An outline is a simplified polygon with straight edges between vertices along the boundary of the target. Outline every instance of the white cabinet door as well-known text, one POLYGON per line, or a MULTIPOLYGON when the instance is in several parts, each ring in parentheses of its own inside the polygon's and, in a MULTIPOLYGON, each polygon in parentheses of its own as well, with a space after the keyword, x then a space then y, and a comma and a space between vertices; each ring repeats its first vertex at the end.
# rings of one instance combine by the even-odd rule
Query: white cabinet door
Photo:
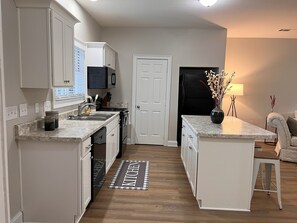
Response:
POLYGON ((188 148, 189 162, 187 167, 189 176, 189 180, 194 197, 195 195, 196 197, 196 186, 197 168, 197 151, 195 147, 194 146, 191 141, 189 141, 188 148))
POLYGON ((186 162, 187 158, 186 154, 187 154, 186 152, 187 148, 187 129, 185 124, 183 122, 182 126, 182 130, 181 145, 181 158, 184 166, 186 169, 186 162))
POLYGON ((52 61, 53 81, 53 85, 55 86, 59 86, 64 85, 64 65, 63 60, 64 62, 63 37, 64 33, 63 22, 64 19, 58 14, 52 11, 52 61))
POLYGON ((53 74, 53 86, 58 87, 73 86, 74 82, 74 40, 73 38, 74 34, 73 29, 73 25, 69 23, 61 16, 53 11, 52 12, 52 54, 52 58, 53 64, 52 62, 53 74))
POLYGON ((67 21, 69 20, 64 20, 64 53, 64 64, 65 68, 64 73, 64 82, 65 86, 73 86, 74 84, 74 37, 74 28, 72 24, 67 21))
POLYGON ((118 153, 119 148, 119 135, 118 137, 119 126, 117 125, 116 127, 107 134, 106 143, 106 174, 110 168, 115 160, 116 157, 118 153))
POLYGON ((109 46, 105 45, 104 50, 104 65, 113 69, 115 69, 115 53, 109 46))
POLYGON ((88 152, 84 157, 82 160, 82 214, 91 200, 91 152, 88 152))

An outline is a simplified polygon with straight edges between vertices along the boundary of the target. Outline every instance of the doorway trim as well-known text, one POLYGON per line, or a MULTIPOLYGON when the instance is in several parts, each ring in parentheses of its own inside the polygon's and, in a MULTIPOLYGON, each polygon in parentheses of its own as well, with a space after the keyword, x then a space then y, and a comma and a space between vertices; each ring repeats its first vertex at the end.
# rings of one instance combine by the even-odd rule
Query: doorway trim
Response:
POLYGON ((132 103, 131 124, 131 144, 135 144, 135 138, 136 134, 135 130, 136 118, 136 91, 137 81, 136 83, 137 77, 136 79, 137 71, 137 60, 140 59, 146 59, 163 60, 167 60, 167 66, 166 87, 165 108, 165 112, 164 116, 165 118, 164 129, 164 133, 163 146, 170 146, 171 144, 168 140, 169 125, 170 107, 170 101, 171 83, 172 71, 171 73, 172 63, 172 56, 168 55, 146 55, 136 54, 134 55, 133 56, 133 66, 132 87, 132 103))

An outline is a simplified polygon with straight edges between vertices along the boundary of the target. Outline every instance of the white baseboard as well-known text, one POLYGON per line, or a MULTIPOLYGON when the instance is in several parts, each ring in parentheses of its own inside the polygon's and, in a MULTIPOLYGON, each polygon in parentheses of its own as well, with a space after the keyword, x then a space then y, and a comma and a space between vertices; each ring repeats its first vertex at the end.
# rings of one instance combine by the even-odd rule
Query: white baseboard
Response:
POLYGON ((23 223, 22 211, 21 213, 21 211, 17 213, 10 222, 13 223, 23 223))
POLYGON ((127 144, 130 145, 131 145, 131 138, 127 138, 127 144))
POLYGON ((178 147, 177 141, 168 141, 167 144, 168 147, 178 147))

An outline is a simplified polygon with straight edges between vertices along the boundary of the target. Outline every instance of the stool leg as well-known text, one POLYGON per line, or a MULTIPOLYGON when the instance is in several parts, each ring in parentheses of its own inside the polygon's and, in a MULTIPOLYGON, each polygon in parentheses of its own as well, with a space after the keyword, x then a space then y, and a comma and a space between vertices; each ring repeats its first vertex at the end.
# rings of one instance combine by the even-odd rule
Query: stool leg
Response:
POLYGON ((275 170, 276 178, 277 190, 277 194, 279 206, 280 210, 282 210, 281 194, 281 187, 280 178, 281 180, 280 175, 280 162, 276 162, 278 163, 275 163, 275 170))
POLYGON ((264 182, 265 178, 263 174, 263 165, 264 164, 260 163, 260 167, 259 170, 261 181, 262 189, 265 189, 265 183, 264 182))
MULTIPOLYGON (((269 163, 265 163, 265 170, 266 186, 266 190, 270 190, 271 178, 271 166, 273 166, 269 163)), ((270 192, 267 193, 270 194, 270 192)))
POLYGON ((252 184, 252 188, 253 186, 252 190, 252 194, 251 198, 253 195, 253 194, 255 187, 256 182, 259 170, 260 162, 256 159, 254 159, 253 173, 252 184))

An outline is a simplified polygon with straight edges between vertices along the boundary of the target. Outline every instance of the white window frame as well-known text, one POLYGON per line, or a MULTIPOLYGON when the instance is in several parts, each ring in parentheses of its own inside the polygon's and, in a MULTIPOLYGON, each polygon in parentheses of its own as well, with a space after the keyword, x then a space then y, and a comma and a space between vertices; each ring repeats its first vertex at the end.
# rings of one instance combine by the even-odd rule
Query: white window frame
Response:
POLYGON ((55 89, 55 88, 52 89, 53 107, 55 109, 69 106, 76 105, 82 102, 86 99, 87 91, 87 86, 86 79, 87 81, 86 74, 86 50, 87 48, 86 43, 83 42, 75 38, 74 43, 74 47, 77 47, 83 50, 84 50, 85 54, 84 69, 84 73, 85 91, 84 96, 76 97, 66 97, 62 99, 56 100, 55 89))

